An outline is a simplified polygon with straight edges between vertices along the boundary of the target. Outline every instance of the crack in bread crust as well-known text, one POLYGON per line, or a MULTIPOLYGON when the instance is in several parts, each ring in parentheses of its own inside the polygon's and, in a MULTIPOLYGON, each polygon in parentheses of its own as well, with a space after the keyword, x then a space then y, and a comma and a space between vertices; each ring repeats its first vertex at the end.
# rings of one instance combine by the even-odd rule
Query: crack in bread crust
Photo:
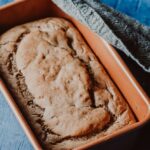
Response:
MULTIPOLYGON (((111 133, 118 129, 135 122, 134 118, 128 106, 108 76, 99 62, 78 32, 69 22, 63 19, 51 18, 45 19, 26 24, 19 27, 14 28, 0 36, 0 72, 11 88, 12 92, 16 98, 17 102, 24 111, 25 116, 39 138, 47 148, 51 147, 54 149, 69 149, 100 137, 111 133), (39 64, 50 59, 53 60, 57 55, 57 63, 60 59, 60 64, 55 64, 55 72, 51 71, 52 61, 43 66, 48 66, 46 71, 52 73, 48 76, 43 73, 44 80, 49 79, 49 84, 59 79, 59 83, 63 82, 64 88, 68 93, 72 87, 64 84, 68 78, 68 74, 72 77, 77 74, 80 76, 73 84, 77 87, 79 84, 84 85, 79 92, 87 94, 83 101, 77 104, 75 102, 81 97, 75 98, 76 101, 66 101, 67 97, 63 103, 64 110, 70 110, 64 115, 66 116, 62 121, 60 117, 59 123, 51 124, 53 118, 61 116, 64 112, 56 113, 49 118, 49 115, 54 112, 49 112, 57 98, 51 98, 53 89, 49 97, 43 97, 46 95, 38 95, 42 89, 38 93, 34 93, 33 88, 30 87, 27 76, 31 76, 30 74, 31 70, 35 70, 35 62, 38 61, 38 69, 43 68, 39 64), (72 118, 77 118, 72 122, 78 122, 78 124, 73 126, 72 125, 62 128, 71 122, 72 118), (66 67, 70 62, 69 70, 72 69, 68 73, 66 69, 61 77, 62 69, 66 67), (49 102, 44 106, 42 100, 48 99, 49 102), (87 121, 86 114, 89 118, 91 114, 90 112, 94 112, 91 117, 90 121, 87 121), (77 119, 80 115, 83 116, 81 122, 77 119), (68 112, 75 116, 71 118, 67 114, 68 112), (77 115, 73 112, 82 113, 77 115), (94 124, 89 125, 92 120, 94 124), (46 115, 45 118, 45 111, 48 111, 46 115), (43 42, 41 45, 39 44, 42 40, 43 42), (75 73, 70 74, 72 70, 75 73), (79 74, 76 70, 80 70, 79 74), (65 133, 61 131, 65 129, 65 133), (40 49, 36 47, 39 45, 40 49), (76 65, 77 69, 74 69, 76 65), (57 125, 60 128, 56 128, 57 125), (53 52, 56 51, 56 54, 53 52), (79 82, 77 85, 76 82, 79 82)), ((32 78, 29 77, 29 82, 34 79, 39 80, 38 74, 32 78)), ((57 103, 53 106, 57 110, 57 103)), ((72 82, 72 78, 68 83, 72 82)), ((57 91, 54 95, 58 95, 57 91)), ((54 88, 60 88, 60 86, 56 87, 54 88)), ((50 90, 49 86, 46 87, 50 90)))

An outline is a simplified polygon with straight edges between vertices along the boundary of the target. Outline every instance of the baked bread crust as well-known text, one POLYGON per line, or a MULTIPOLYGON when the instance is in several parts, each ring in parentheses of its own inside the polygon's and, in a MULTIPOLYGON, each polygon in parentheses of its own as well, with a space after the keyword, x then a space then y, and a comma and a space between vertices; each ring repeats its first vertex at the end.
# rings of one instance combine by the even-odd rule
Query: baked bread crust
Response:
POLYGON ((60 18, 48 18, 21 25, 13 28, 0 36, 0 72, 10 88, 18 104, 22 109, 30 124, 35 131, 39 138, 46 147, 56 149, 70 149, 88 142, 93 139, 107 135, 112 133, 118 129, 135 122, 135 120, 127 104, 117 89, 92 51, 87 45, 79 33, 70 22, 60 18))

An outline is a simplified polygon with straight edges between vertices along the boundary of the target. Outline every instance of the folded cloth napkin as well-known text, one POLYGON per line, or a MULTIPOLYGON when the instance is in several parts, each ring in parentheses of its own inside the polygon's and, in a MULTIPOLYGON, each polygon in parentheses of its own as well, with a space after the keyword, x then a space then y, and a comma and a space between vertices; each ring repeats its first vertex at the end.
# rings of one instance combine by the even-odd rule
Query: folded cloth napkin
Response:
POLYGON ((150 0, 98 0, 108 5, 109 6, 113 7, 113 8, 130 16, 138 20, 143 24, 150 26, 150 14, 149 16, 150 8, 150 0))
MULTIPOLYGON (((150 94, 150 86, 149 88, 150 83, 148 79, 150 80, 150 27, 142 25, 137 21, 132 18, 131 18, 124 14, 120 13, 104 4, 103 4, 98 0, 53 0, 53 2, 57 5, 64 11, 75 18, 79 20, 86 25, 93 31, 102 37, 119 51, 121 51, 124 53, 137 63, 142 69, 138 69, 137 68, 138 72, 143 72, 139 75, 136 70, 135 73, 136 71, 136 76, 139 80, 139 81, 149 94, 150 94), (142 76, 143 80, 140 80, 142 76)), ((135 66, 134 71, 136 67, 135 66)))

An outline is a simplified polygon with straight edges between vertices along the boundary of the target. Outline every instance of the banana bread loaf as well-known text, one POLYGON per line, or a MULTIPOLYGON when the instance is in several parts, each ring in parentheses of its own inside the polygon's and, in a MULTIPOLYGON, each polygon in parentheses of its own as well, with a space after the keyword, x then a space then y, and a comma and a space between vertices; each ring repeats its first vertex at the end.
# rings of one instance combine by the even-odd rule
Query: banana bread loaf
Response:
POLYGON ((75 27, 69 22, 60 18, 47 18, 41 20, 21 25, 11 29, 0 36, 0 73, 4 80, 7 84, 18 105, 19 105, 26 118, 45 148, 50 149, 71 149, 75 147, 86 143, 100 137, 110 134, 123 127, 131 124, 135 122, 133 115, 127 104, 105 71, 103 67, 92 51, 85 42, 75 27))

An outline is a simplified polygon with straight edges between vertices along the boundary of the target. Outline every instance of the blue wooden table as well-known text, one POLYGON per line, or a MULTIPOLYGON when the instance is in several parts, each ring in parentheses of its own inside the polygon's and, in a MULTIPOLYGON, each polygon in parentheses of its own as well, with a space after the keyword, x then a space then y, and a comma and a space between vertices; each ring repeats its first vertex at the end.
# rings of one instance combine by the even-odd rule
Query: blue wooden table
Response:
POLYGON ((0 92, 0 150, 31 150, 33 149, 27 138, 22 130, 22 129, 16 119, 8 105, 5 100, 2 94, 0 92))
MULTIPOLYGON (((21 128, 13 114, 5 100, 1 93, 0 94, 0 150, 31 150, 33 149, 27 138, 21 128)), ((144 24, 149 25, 150 25, 150 0, 101 0, 105 3, 113 7, 118 10, 127 14, 137 19, 144 24)), ((11 0, 0 0, 0 5, 3 5, 8 2, 13 1, 11 0)))

